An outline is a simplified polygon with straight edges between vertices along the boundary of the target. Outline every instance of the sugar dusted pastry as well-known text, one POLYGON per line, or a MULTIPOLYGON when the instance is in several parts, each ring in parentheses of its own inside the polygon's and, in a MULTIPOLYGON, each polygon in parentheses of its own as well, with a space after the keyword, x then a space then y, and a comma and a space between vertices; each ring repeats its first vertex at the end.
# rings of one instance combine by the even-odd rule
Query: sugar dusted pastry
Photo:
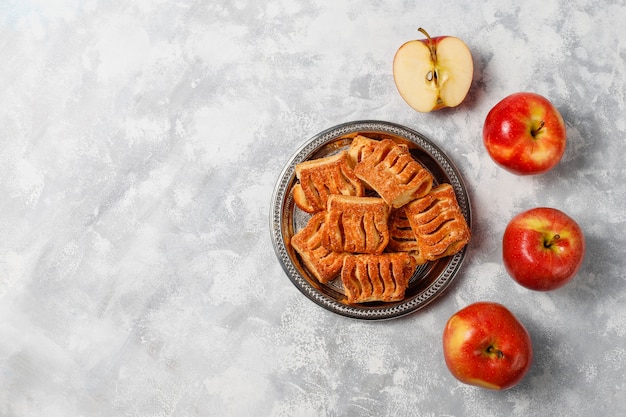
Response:
POLYGON ((328 199, 322 243, 329 250, 339 252, 364 253, 382 253, 389 242, 388 220, 390 207, 379 197, 363 197, 332 195, 328 199))
POLYGON ((352 141, 348 149, 348 153, 353 163, 355 164, 359 162, 368 156, 373 152, 374 148, 378 142, 377 140, 361 135, 357 135, 352 141))
POLYGON ((371 153, 355 165, 354 174, 374 190, 391 206, 395 208, 400 207, 412 200, 426 195, 432 187, 434 177, 420 163, 416 161, 405 147, 400 146, 390 139, 385 139, 378 142, 371 153))
POLYGON ((388 302, 399 301, 403 299, 410 279, 416 266, 413 258, 407 253, 396 253, 372 254, 348 255, 344 260, 341 278, 348 303, 360 303, 377 301, 388 302))
POLYGON ((300 181, 293 188, 294 202, 299 208, 308 213, 314 213, 325 209, 329 195, 336 194, 341 195, 364 196, 364 185, 355 175, 353 171, 354 166, 346 150, 332 156, 306 161, 296 165, 295 170, 296 177, 300 181))
MULTIPOLYGON (((374 151, 374 148, 378 143, 380 141, 358 134, 352 141, 348 149, 348 153, 353 163, 355 164, 366 158, 368 156, 374 151)), ((402 149, 408 152, 409 149, 407 145, 403 144, 398 144, 402 149)))
POLYGON ((404 207, 406 215, 415 234, 421 256, 430 261, 455 254, 459 251, 469 242, 471 234, 469 227, 458 204, 453 188, 450 184, 442 184, 432 189, 426 196, 411 202, 404 207))
POLYGON ((391 209, 388 224, 390 238, 385 252, 407 252, 415 258, 417 264, 422 264, 427 262, 421 255, 419 251, 419 246, 414 232, 406 215, 404 206, 399 208, 391 209))
POLYGON ((320 212, 315 214, 310 218, 305 227, 295 234, 291 239, 291 245, 300 256, 304 264, 320 283, 324 284, 336 278, 340 273, 346 253, 330 251, 321 245, 322 228, 325 217, 325 212, 320 212))

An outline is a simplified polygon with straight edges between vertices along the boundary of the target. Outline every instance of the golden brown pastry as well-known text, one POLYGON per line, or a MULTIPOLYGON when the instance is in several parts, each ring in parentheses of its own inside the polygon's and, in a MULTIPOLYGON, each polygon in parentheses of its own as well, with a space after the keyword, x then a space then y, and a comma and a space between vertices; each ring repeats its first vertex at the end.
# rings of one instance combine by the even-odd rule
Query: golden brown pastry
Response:
POLYGON ((363 197, 331 195, 328 200, 322 240, 322 244, 329 250, 339 252, 364 253, 382 253, 389 242, 388 219, 390 207, 379 197, 363 197))
POLYGON ((368 156, 373 152, 374 148, 378 141, 367 137, 362 135, 357 135, 352 141, 348 149, 348 153, 353 163, 355 164, 359 162, 368 156))
POLYGON ((348 303, 360 303, 377 301, 388 302, 399 301, 403 299, 410 279, 415 269, 415 262, 409 253, 397 253, 371 254, 348 255, 344 260, 341 277, 348 303))
POLYGON ((309 220, 306 226, 294 235, 291 239, 291 245, 300 256, 305 265, 320 283, 324 284, 336 278, 340 273, 346 253, 330 251, 321 245, 322 227, 324 223, 325 216, 325 212, 320 212, 313 215, 309 220))
POLYGON ((405 147, 400 146, 390 139, 385 139, 378 142, 371 153, 357 163, 353 172, 370 187, 378 193, 390 206, 397 208, 402 206, 414 199, 425 195, 432 189, 433 178, 429 171, 416 161, 405 147))
POLYGON ((364 185, 355 175, 353 171, 354 166, 346 150, 332 156, 306 161, 296 165, 295 170, 296 177, 299 181, 293 189, 294 202, 299 208, 308 213, 313 213, 325 210, 328 196, 333 194, 359 196, 364 196, 364 185))
MULTIPOLYGON (((353 139, 348 149, 348 153, 353 163, 355 164, 366 158, 368 156, 373 152, 374 148, 379 141, 359 134, 355 137, 353 139)), ((408 152, 410 150, 406 144, 397 143, 401 148, 408 152)))
POLYGON ((469 227, 458 204, 453 188, 450 184, 442 184, 432 189, 426 196, 411 202, 404 207, 406 215, 415 234, 421 256, 430 261, 455 254, 459 251, 469 242, 471 235, 469 227))
POLYGON ((405 207, 401 207, 399 208, 391 209, 388 224, 390 238, 385 252, 407 252, 412 256, 413 256, 417 264, 423 264, 428 261, 422 257, 419 251, 419 246, 415 234, 405 213, 405 207))

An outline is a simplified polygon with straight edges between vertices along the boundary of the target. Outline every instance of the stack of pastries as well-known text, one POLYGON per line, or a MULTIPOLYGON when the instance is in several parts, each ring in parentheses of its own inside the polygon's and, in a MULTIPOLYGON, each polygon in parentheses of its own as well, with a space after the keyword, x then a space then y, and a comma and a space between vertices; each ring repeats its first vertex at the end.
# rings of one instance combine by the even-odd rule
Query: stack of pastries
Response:
POLYGON ((315 159, 298 164, 295 169, 297 182, 292 191, 296 206, 311 215, 307 224, 291 238, 291 245, 300 256, 305 266, 320 283, 324 284, 340 276, 348 303, 391 302, 402 300, 416 266, 455 254, 470 241, 470 230, 458 204, 454 191, 450 184, 434 185, 432 174, 413 158, 407 147, 390 139, 375 140, 359 134, 353 140, 349 148, 331 156, 315 159))

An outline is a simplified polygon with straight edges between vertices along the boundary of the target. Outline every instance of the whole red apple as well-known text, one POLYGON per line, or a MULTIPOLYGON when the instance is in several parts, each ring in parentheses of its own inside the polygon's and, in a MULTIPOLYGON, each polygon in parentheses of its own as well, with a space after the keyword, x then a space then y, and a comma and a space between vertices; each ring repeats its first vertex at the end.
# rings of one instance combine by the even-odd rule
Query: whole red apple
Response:
POLYGON ((549 100, 538 94, 527 92, 520 92, 508 96, 496 104, 489 112, 485 120, 483 128, 483 139, 484 145, 489 154, 498 165, 517 175, 527 175, 544 173, 558 164, 564 153, 566 146, 566 129, 562 116, 549 100))
POLYGON ((503 235, 502 246, 502 253, 504 266, 513 279, 523 286, 532 290, 545 291, 551 290, 561 287, 570 281, 577 273, 583 261, 586 249, 584 234, 576 221, 558 209, 546 207, 538 207, 523 212, 515 216, 508 224, 503 235))
POLYGON ((513 387, 521 381, 530 369, 533 356, 531 339, 525 327, 507 308, 498 303, 484 301, 472 304, 458 311, 448 320, 443 333, 443 350, 446 365, 454 377, 464 383, 494 390, 503 390, 513 387))

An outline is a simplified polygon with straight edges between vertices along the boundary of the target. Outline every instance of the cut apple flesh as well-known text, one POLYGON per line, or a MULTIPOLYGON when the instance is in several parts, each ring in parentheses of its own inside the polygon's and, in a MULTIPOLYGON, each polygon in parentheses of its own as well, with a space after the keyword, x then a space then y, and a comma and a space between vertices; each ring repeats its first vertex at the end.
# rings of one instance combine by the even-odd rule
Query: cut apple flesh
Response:
POLYGON ((445 79, 442 81, 440 76, 440 96, 445 105, 452 107, 458 106, 465 98, 470 88, 473 76, 473 62, 471 54, 465 43, 463 43, 459 38, 449 37, 442 40, 437 49, 437 56, 439 73, 444 75, 445 79))
POLYGON ((456 37, 441 37, 432 39, 410 41, 401 46, 394 57, 393 68, 394 80, 401 96, 414 109, 421 112, 426 112, 444 107, 454 107, 459 105, 467 95, 472 81, 473 73, 473 62, 471 54, 465 43, 456 37))
POLYGON ((394 59, 393 68, 394 80, 401 96, 408 104, 416 110, 422 112, 427 112, 433 109, 439 100, 439 90, 434 79, 434 65, 431 59, 431 52, 427 45, 420 41, 410 41, 401 46, 397 52, 394 59), (433 75, 433 79, 429 81, 429 74, 433 75))

